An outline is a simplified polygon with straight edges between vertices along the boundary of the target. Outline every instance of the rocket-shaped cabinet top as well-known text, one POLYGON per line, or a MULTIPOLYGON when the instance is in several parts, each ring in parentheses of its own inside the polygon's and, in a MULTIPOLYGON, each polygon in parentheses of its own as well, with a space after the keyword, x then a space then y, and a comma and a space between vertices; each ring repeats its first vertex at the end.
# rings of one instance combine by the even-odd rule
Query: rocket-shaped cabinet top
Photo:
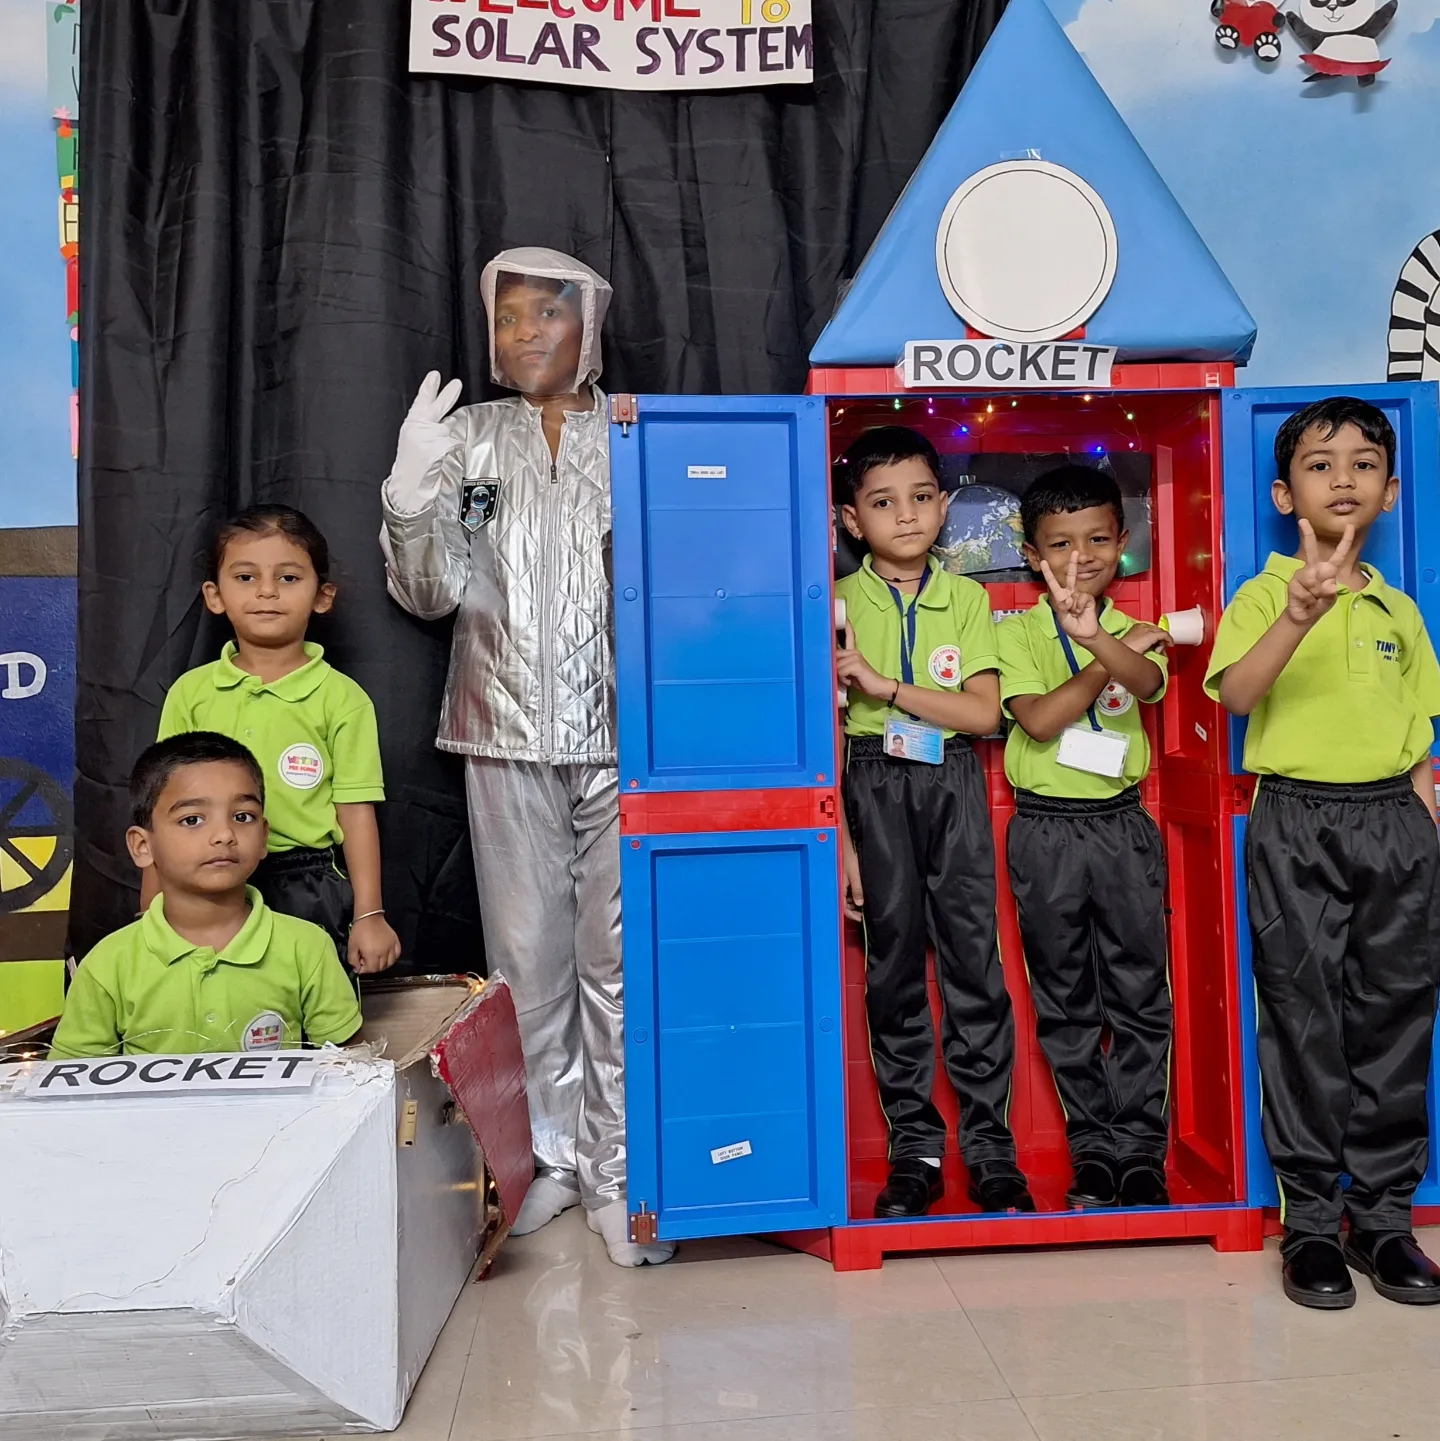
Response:
POLYGON ((894 366, 902 360, 907 342, 993 337, 1016 343, 1076 338, 1117 350, 1120 363, 1163 360, 1245 362, 1254 343, 1256 324, 1194 227, 1042 0, 1012 0, 964 87, 810 355, 816 367, 894 366))

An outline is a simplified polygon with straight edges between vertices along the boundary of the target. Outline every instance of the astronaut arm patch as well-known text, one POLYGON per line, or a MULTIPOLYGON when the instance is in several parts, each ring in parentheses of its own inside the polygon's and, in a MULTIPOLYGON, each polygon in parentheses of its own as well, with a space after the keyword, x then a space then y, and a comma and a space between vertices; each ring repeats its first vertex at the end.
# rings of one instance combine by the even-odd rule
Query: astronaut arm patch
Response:
POLYGON ((497 507, 500 482, 494 478, 479 478, 464 481, 461 488, 460 522, 467 531, 473 534, 491 520, 497 507))

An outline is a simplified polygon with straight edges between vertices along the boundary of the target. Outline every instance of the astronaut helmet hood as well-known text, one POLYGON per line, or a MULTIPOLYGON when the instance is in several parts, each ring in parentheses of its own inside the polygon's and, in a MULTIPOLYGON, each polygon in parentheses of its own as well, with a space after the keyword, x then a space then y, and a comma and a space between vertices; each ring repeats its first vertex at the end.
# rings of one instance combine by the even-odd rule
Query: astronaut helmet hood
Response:
POLYGON ((541 247, 519 247, 500 252, 484 266, 479 283, 489 322, 491 377, 496 384, 534 396, 574 393, 599 377, 602 368, 600 338, 612 291, 608 282, 590 267, 557 251, 541 247))

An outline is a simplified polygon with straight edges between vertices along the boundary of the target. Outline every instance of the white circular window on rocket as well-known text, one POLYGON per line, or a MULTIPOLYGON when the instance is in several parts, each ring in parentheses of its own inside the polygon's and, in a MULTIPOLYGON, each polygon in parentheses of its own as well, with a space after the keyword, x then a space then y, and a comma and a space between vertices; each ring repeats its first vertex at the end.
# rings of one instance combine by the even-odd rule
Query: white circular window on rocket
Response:
POLYGON ((1046 161, 1024 160, 999 163, 975 173, 957 189, 944 210, 935 238, 938 277, 950 306, 974 329, 987 337, 1021 342, 1059 339, 1085 324, 1103 302, 1115 278, 1119 248, 1113 219, 1098 193, 1075 173, 1046 161))

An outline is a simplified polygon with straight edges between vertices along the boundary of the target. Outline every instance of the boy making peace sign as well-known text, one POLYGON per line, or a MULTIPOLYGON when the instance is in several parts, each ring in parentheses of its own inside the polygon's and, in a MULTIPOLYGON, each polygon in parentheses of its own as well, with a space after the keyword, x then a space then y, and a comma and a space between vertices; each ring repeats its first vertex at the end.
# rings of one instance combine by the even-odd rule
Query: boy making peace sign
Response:
POLYGON ((1440 860, 1430 756, 1434 717, 1440 714, 1440 668, 1416 604, 1360 560, 1369 530, 1396 502, 1395 434, 1382 412, 1364 401, 1336 396, 1290 417, 1277 435, 1273 500, 1281 513, 1298 517, 1300 555, 1271 555, 1262 573, 1241 587, 1221 619, 1206 681, 1206 691, 1234 714, 1249 716, 1244 765, 1260 777, 1247 832, 1246 869, 1257 1000, 1264 1135, 1282 1197, 1284 1288, 1292 1301, 1322 1310, 1349 1307, 1356 1297, 1347 1262, 1392 1301, 1440 1303, 1440 1273, 1411 1236, 1411 1201, 1429 1161, 1426 1092, 1440 974, 1440 860), (1348 1213, 1351 1230, 1342 1251, 1341 1220, 1348 1213))
POLYGON ((1160 701, 1167 681, 1164 631, 1123 614, 1107 595, 1128 542, 1122 498, 1114 477, 1087 467, 1068 464, 1039 477, 1021 499, 1026 560, 1044 578, 1048 591, 1032 609, 1002 621, 997 631, 1002 701, 1015 722, 1005 745, 1005 771, 1015 790, 1015 811, 1006 835, 1007 861, 1030 980, 1039 1038, 1062 1102, 1073 1168, 1066 1204, 1077 1209, 1168 1205, 1169 1072, 1172 1031, 1165 910, 1166 862, 1160 831, 1140 802, 1140 787, 1151 765, 1141 706, 1160 701))

